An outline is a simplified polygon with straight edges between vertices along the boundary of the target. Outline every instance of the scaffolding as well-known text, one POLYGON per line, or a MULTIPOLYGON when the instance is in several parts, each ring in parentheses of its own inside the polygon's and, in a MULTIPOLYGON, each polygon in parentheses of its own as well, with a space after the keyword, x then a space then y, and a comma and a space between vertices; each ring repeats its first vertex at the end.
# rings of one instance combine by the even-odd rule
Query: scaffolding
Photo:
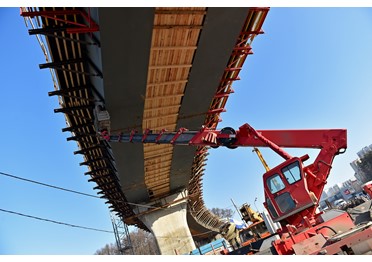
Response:
POLYGON ((123 220, 118 217, 112 212, 110 212, 110 215, 112 223, 115 236, 116 243, 119 255, 127 255, 129 254, 134 255, 134 252, 130 237, 128 226, 128 225, 123 222, 123 220))

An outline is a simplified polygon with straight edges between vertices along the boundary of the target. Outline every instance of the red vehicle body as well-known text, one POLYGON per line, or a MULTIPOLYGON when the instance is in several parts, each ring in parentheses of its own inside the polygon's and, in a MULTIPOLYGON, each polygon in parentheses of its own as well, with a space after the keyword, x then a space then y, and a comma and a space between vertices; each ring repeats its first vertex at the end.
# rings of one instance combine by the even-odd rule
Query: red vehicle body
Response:
MULTIPOLYGON (((245 124, 237 130, 228 127, 220 130, 214 130, 203 128, 198 131, 192 131, 182 128, 177 132, 163 132, 155 134, 148 130, 141 134, 134 132, 112 136, 103 130, 102 137, 108 141, 151 143, 169 143, 175 145, 210 146, 216 148, 223 146, 230 148, 243 147, 268 147, 284 158, 284 162, 268 171, 263 176, 263 184, 265 199, 264 205, 268 211, 273 221, 280 223, 281 227, 275 234, 267 239, 270 243, 270 247, 263 251, 256 248, 254 252, 248 250, 245 254, 250 254, 254 253, 288 255, 296 254, 300 255, 309 254, 361 254, 370 253, 372 249, 372 221, 361 224, 356 224, 351 216, 345 212, 338 214, 330 219, 324 219, 323 212, 318 212, 319 201, 331 169, 333 161, 335 156, 345 151, 347 147, 347 133, 345 129, 303 130, 255 130, 249 124, 245 124), (314 162, 305 167, 304 162, 309 159, 308 155, 293 157, 282 149, 286 147, 293 148, 316 148, 321 150, 314 162)), ((267 240, 261 239, 260 243, 267 240)))
POLYGON ((362 188, 365 194, 367 194, 370 198, 371 200, 372 198, 372 181, 370 181, 362 185, 362 188))

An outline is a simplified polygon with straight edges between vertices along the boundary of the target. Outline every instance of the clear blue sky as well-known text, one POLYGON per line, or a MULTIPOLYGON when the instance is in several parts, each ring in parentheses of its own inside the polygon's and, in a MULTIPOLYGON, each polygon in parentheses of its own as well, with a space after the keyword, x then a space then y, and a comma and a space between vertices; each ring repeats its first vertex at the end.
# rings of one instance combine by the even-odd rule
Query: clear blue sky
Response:
MULTIPOLYGON (((335 158, 327 186, 332 186, 353 177, 354 173, 349 163, 357 158, 356 153, 365 146, 372 144, 372 122, 370 118, 371 113, 372 91, 371 84, 372 52, 370 45, 372 38, 372 8, 333 8, 271 8, 263 26, 265 34, 257 36, 252 45, 254 54, 246 59, 240 81, 234 85, 235 93, 231 95, 226 106, 227 112, 222 115, 223 121, 219 124, 219 128, 230 126, 236 128, 247 122, 257 129, 309 129, 346 128, 348 133, 348 150, 335 158)), ((249 148, 240 148, 233 150, 223 149, 211 150, 204 179, 204 195, 207 206, 217 206, 233 208, 231 198, 238 205, 245 203, 254 204, 255 197, 259 198, 256 203, 257 209, 262 209, 263 195, 262 175, 265 170, 255 153, 249 148)), ((277 165, 283 159, 268 149, 260 149, 270 167, 277 165)), ((297 149, 286 150, 294 156, 301 156, 307 153, 312 157, 307 163, 315 159, 319 150, 297 149)))
MULTIPOLYGON (((344 128, 348 129, 348 148, 345 154, 336 157, 329 181, 329 186, 354 176, 349 163, 357 157, 356 152, 372 142, 371 102, 372 98, 371 78, 372 58, 372 8, 271 8, 263 27, 265 34, 257 36, 253 43, 253 55, 248 57, 240 74, 241 80, 234 84, 235 93, 230 96, 219 128, 230 126, 236 128, 247 122, 257 129, 289 129, 344 128)), ((83 174, 88 170, 78 164, 83 161, 81 156, 72 154, 78 149, 76 143, 65 141, 70 134, 61 131, 66 125, 62 114, 55 114, 53 110, 59 107, 57 97, 49 97, 48 92, 54 90, 49 70, 40 70, 38 65, 46 62, 35 36, 30 36, 17 8, 0 8, 1 56, 0 112, 1 128, 0 172, 6 173, 94 195, 93 188, 96 184, 86 182, 90 179, 83 174)), ((108 208, 102 200, 77 195, 20 181, 0 175, 0 209, 7 210, 72 224, 112 231, 108 208)), ((68 227, 6 213, 0 211, 0 254, 36 255, 90 255, 107 243, 115 243, 113 234, 68 227)), ((238 205, 245 203, 253 204, 256 196, 258 209, 262 209, 263 196, 262 177, 264 169, 256 155, 248 148, 229 150, 221 148, 210 151, 204 178, 204 196, 207 207, 233 208, 231 198, 238 205)), ((266 149, 261 149, 263 155, 271 168, 283 159, 266 149)), ((318 151, 288 149, 292 155, 310 154, 312 160, 318 151)))

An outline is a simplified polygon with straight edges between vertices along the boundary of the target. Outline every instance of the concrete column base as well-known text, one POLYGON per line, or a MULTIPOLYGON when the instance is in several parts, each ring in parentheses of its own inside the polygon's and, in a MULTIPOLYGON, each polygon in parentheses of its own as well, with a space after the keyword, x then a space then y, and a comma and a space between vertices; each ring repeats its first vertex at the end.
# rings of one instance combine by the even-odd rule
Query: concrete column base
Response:
MULTIPOLYGON (((151 230, 155 237, 161 254, 164 255, 180 255, 188 253, 196 248, 188 226, 186 217, 187 205, 186 192, 182 192, 167 197, 161 200, 163 206, 169 204, 168 206, 140 215, 139 213, 139 219, 151 230)), ((148 211, 148 208, 141 208, 140 213, 148 211)))

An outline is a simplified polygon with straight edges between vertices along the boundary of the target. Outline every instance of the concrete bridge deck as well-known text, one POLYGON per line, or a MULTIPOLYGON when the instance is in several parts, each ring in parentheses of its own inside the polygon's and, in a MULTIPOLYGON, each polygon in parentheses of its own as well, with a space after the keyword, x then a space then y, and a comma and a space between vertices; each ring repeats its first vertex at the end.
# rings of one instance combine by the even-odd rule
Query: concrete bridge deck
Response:
POLYGON ((169 145, 156 145, 109 143, 96 136, 101 123, 97 120, 100 109, 111 115, 107 125, 111 133, 130 132, 134 130, 142 132, 147 129, 175 131, 182 127, 197 131, 203 125, 216 128, 232 88, 232 84, 236 80, 247 56, 252 53, 251 44, 255 37, 262 33, 261 29, 269 8, 159 8, 40 8, 24 10, 23 16, 38 20, 40 26, 30 30, 30 34, 43 34, 47 41, 50 60, 39 68, 50 68, 55 81, 55 90, 50 95, 59 95, 60 107, 54 112, 65 114, 66 126, 61 130, 71 132, 70 140, 76 141, 80 149, 74 153, 83 155, 85 160, 81 165, 86 165, 89 170, 85 173, 97 186, 98 194, 108 199, 107 203, 122 219, 127 224, 150 230, 140 218, 144 214, 175 204, 164 200, 176 194, 182 195, 187 204, 187 224, 194 239, 202 239, 214 236, 222 222, 208 210, 203 201, 202 179, 208 148, 176 147, 169 145), (153 206, 145 211, 140 208, 147 205, 153 206))

